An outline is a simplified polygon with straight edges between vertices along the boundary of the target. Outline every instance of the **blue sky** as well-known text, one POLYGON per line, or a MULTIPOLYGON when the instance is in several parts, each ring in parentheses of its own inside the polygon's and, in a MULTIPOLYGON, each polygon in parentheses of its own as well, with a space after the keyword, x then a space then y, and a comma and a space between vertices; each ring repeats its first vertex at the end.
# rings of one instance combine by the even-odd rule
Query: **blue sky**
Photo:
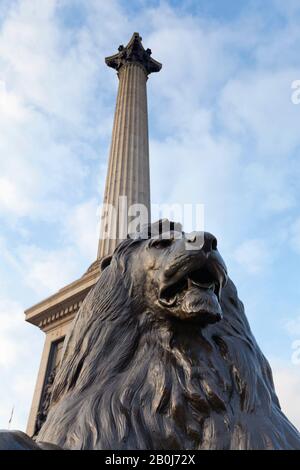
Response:
POLYGON ((6 428, 12 406, 16 405, 13 427, 25 429, 43 343, 43 333, 24 322, 23 310, 81 276, 97 254, 97 208, 102 199, 117 88, 117 76, 104 63, 104 57, 115 52, 119 44, 127 42, 135 30, 141 33, 145 47, 152 48, 154 58, 163 63, 163 70, 148 79, 152 202, 157 203, 201 203, 205 205, 205 228, 217 236, 220 249, 243 302, 255 336, 272 365, 279 397, 288 416, 300 427, 300 366, 291 362, 293 342, 300 339, 300 292, 299 288, 300 232, 299 181, 300 107, 291 102, 291 83, 300 78, 300 6, 297 0, 242 1, 178 1, 30 0, 1 0, 0 5, 0 370, 1 379, 0 426, 6 428))

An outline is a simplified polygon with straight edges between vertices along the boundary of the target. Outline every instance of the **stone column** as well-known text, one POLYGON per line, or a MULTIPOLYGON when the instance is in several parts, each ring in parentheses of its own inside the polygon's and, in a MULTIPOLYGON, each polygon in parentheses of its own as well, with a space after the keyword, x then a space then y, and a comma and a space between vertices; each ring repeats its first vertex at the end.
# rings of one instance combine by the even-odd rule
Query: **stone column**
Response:
POLYGON ((128 45, 119 47, 119 53, 106 59, 106 64, 118 71, 119 85, 113 128, 108 169, 104 198, 104 210, 102 216, 102 223, 98 251, 98 260, 112 253, 125 234, 120 233, 121 228, 120 221, 126 217, 129 224, 131 218, 128 214, 128 209, 134 204, 141 204, 148 209, 148 219, 150 223, 150 184, 148 123, 146 82, 149 74, 160 70, 162 65, 150 57, 151 53, 150 49, 145 50, 142 45, 141 38, 138 33, 134 33, 128 45), (107 204, 113 206, 117 212, 107 215, 107 204), (125 205, 125 200, 122 196, 127 198, 125 205))

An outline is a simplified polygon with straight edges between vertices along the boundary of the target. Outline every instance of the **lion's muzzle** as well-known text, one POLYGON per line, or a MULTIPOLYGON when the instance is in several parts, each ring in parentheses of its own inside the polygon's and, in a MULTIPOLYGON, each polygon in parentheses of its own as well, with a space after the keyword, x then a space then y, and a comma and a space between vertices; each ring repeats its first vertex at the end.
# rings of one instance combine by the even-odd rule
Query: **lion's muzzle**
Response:
POLYGON ((204 233, 204 242, 199 250, 191 250, 185 249, 189 239, 187 235, 180 241, 176 241, 176 248, 168 256, 168 262, 166 266, 161 280, 159 292, 159 303, 170 311, 174 315, 182 319, 195 319, 205 326, 210 323, 214 323, 222 319, 222 311, 220 303, 222 289, 225 285, 227 281, 227 270, 224 262, 217 249, 217 242, 214 236, 208 233, 204 233))

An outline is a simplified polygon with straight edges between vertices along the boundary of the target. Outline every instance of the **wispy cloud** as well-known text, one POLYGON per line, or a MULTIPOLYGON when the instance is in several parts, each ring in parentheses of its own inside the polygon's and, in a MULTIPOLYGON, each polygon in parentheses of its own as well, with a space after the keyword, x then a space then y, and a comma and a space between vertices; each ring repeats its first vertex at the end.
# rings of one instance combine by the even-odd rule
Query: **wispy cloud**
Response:
POLYGON ((300 388, 300 380, 299 365, 293 365, 290 363, 277 359, 273 359, 271 363, 273 370, 273 374, 276 391, 279 397, 281 406, 286 415, 297 428, 300 429, 300 404, 299 400, 300 388))
POLYGON ((235 250, 234 255, 236 260, 248 273, 253 274, 263 273, 272 260, 272 257, 268 247, 264 240, 256 239, 252 239, 250 240, 246 240, 235 250))
POLYGON ((297 317, 296 315, 295 317, 285 321, 285 327, 287 331, 290 336, 295 337, 300 339, 300 311, 297 317))

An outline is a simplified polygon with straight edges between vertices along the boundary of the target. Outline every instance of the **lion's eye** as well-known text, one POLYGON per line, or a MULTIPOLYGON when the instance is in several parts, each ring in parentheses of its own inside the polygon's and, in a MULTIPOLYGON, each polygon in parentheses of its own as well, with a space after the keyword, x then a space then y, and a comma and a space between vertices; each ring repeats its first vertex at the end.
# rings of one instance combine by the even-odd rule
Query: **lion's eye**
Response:
POLYGON ((160 239, 156 239, 152 240, 151 245, 151 247, 154 247, 160 249, 165 248, 171 245, 173 240, 174 239, 168 238, 165 239, 161 238, 160 239))

